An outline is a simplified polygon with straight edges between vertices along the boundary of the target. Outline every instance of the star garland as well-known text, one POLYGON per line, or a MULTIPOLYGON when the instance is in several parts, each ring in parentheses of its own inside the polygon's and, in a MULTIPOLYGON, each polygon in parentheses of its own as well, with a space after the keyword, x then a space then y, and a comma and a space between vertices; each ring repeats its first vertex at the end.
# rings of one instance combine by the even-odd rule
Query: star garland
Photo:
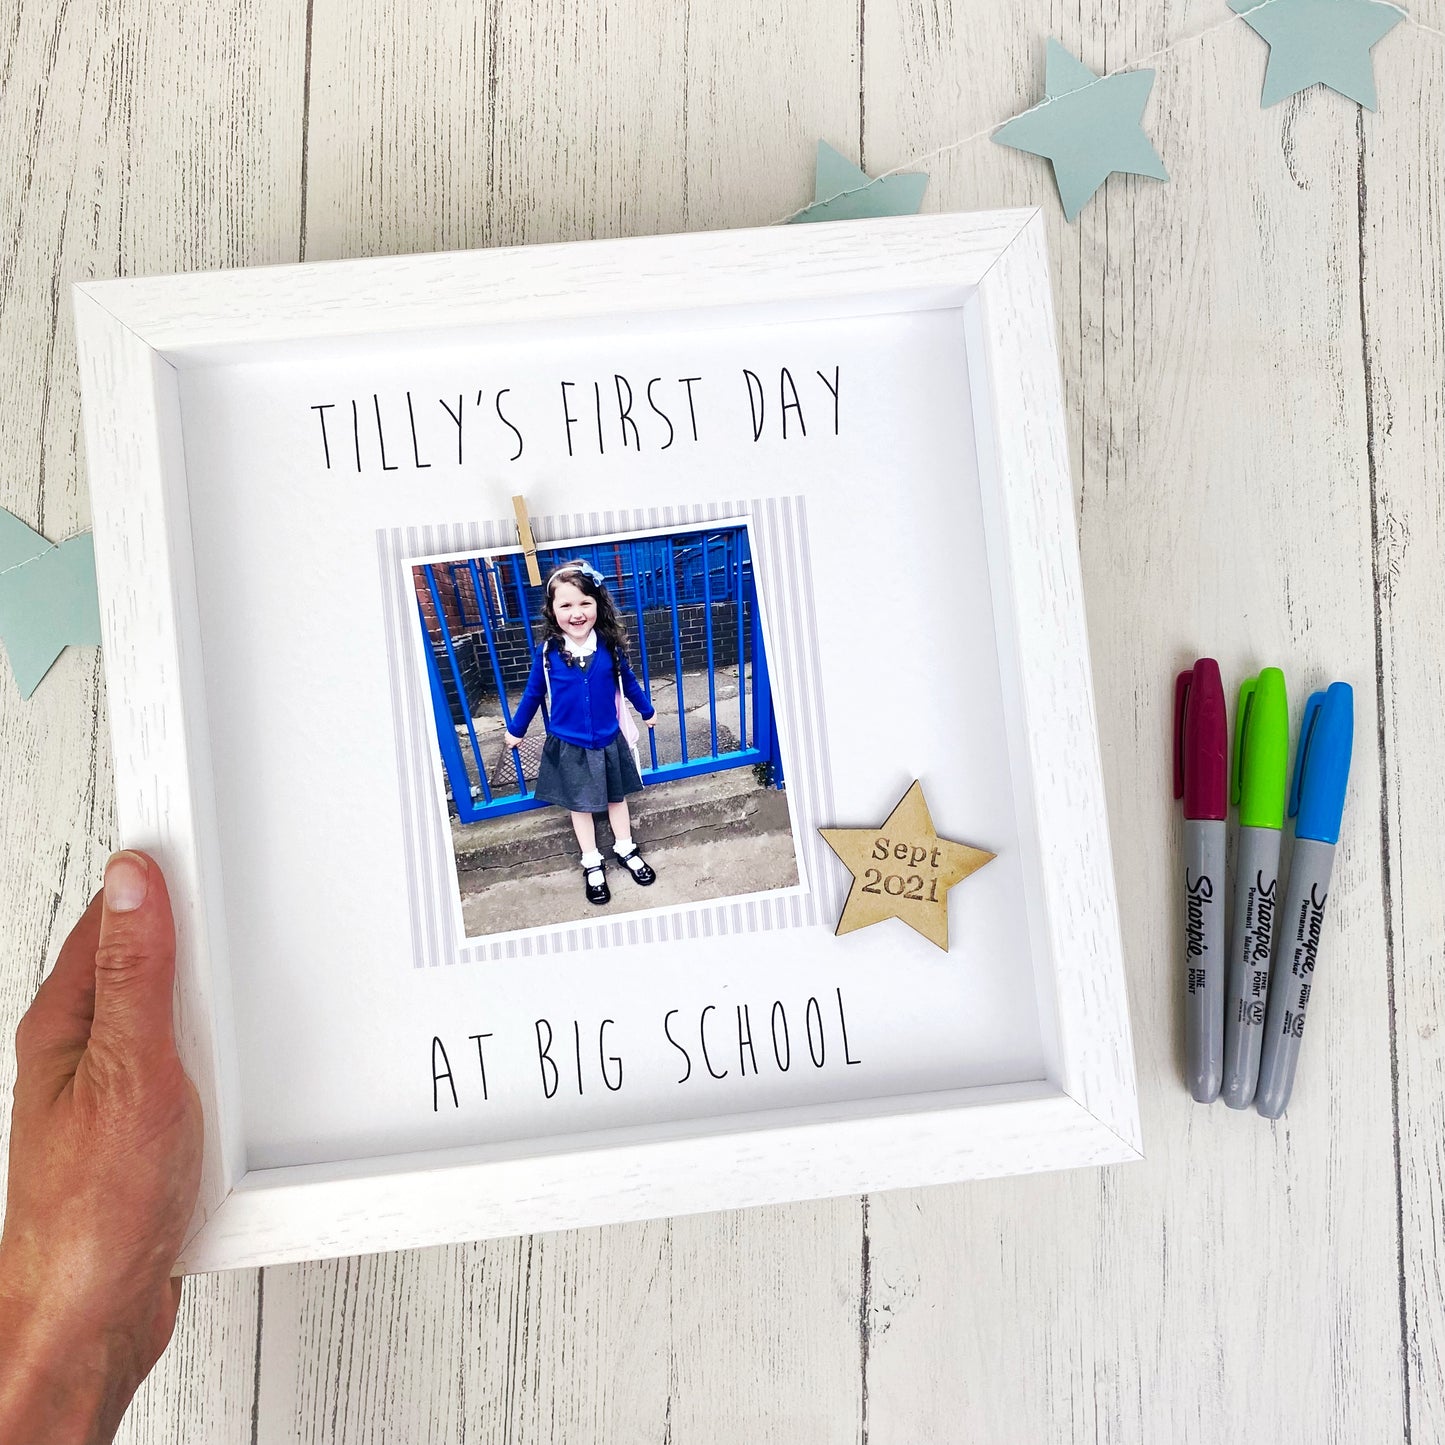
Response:
POLYGON ((55 545, 7 511, 0 509, 0 635, 21 696, 28 699, 66 645, 98 645, 101 641, 92 538, 87 531, 55 545))
MULTIPOLYGON (((1319 83, 1372 112, 1377 107, 1372 48, 1403 20, 1429 35, 1445 38, 1445 32, 1426 26, 1390 0, 1226 0, 1232 13, 1227 19, 1108 73, 1096 74, 1054 39, 1046 41, 1045 97, 1026 110, 873 177, 821 140, 817 148, 814 201, 780 220, 804 222, 911 214, 920 210, 929 175, 913 168, 986 135, 1005 146, 1049 159, 1066 217, 1071 223, 1111 173, 1127 173, 1168 181, 1164 162, 1143 129, 1143 115, 1156 75, 1143 64, 1241 20, 1269 45, 1260 103, 1264 109, 1319 83)), ((22 696, 29 696, 66 644, 94 645, 100 641, 93 554, 88 533, 55 546, 0 508, 0 635, 22 696)))
MULTIPOLYGON (((1143 130, 1142 115, 1155 75, 1143 65, 1241 20, 1267 42, 1269 50, 1261 97, 1262 109, 1320 83, 1373 112, 1376 105, 1371 49, 1403 20, 1425 33, 1445 39, 1445 32, 1423 24, 1390 0, 1227 0, 1233 13, 1226 19, 1103 75, 1096 74, 1052 38, 1047 41, 1045 95, 1036 105, 872 177, 846 161, 826 174, 820 159, 813 202, 781 220, 800 221, 900 214, 900 193, 891 185, 905 174, 917 181, 916 167, 982 137, 1050 160, 1066 218, 1072 222, 1110 173, 1121 172, 1168 180, 1163 161, 1143 130)), ((921 186, 912 212, 921 208, 921 186)))

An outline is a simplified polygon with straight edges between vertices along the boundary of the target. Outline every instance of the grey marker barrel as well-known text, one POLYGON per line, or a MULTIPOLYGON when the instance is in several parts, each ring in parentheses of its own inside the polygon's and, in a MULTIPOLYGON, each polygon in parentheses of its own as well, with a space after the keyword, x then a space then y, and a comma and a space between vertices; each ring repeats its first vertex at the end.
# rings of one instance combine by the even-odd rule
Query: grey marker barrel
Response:
POLYGON ((1334 844, 1297 836, 1291 863, 1289 884, 1278 926, 1278 959, 1270 984, 1261 1062, 1255 1101, 1259 1114, 1272 1119, 1282 1116, 1291 1095, 1315 970, 1335 850, 1334 844))
POLYGON ((1224 821, 1186 819, 1183 824, 1184 882, 1184 930, 1186 982, 1186 1072, 1192 1096, 1198 1102, 1211 1102, 1219 1096, 1223 1069, 1225 826, 1224 821))
POLYGON ((1278 873, 1281 833, 1277 828, 1245 826, 1240 828, 1224 1016, 1224 1068, 1221 1095, 1228 1106, 1243 1110, 1253 1101, 1258 1077, 1278 896, 1278 873))

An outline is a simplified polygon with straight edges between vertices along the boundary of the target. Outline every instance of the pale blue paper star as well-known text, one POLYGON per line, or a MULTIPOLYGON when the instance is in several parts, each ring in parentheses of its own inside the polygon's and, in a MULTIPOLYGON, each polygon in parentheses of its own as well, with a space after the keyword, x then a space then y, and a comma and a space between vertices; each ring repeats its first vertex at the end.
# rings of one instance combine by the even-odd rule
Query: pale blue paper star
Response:
POLYGON ((99 645, 101 639, 92 536, 87 531, 55 546, 6 510, 0 509, 0 636, 22 697, 29 698, 66 645, 99 645))
POLYGON ((860 168, 820 139, 818 144, 815 174, 815 201, 788 219, 790 223, 854 219, 917 214, 929 179, 926 173, 907 173, 872 179, 860 168))
POLYGON ((1370 49, 1405 17, 1396 7, 1368 0, 1229 0, 1230 7, 1270 45, 1260 104, 1266 108, 1316 83, 1323 84, 1372 111, 1377 107, 1370 49))
POLYGON ((1168 180, 1162 159, 1143 132, 1141 121, 1154 78, 1153 70, 1137 70, 1100 78, 1051 38, 1047 44, 1045 101, 1003 124, 991 137, 1001 144, 1045 157, 1052 163, 1066 219, 1071 222, 1110 173, 1118 171, 1168 180))

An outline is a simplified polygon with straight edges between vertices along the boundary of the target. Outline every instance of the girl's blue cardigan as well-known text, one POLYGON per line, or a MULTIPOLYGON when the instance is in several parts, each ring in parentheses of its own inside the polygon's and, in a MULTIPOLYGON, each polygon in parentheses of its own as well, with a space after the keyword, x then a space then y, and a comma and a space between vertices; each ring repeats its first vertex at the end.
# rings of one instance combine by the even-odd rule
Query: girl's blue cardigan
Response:
POLYGON ((597 647, 585 669, 565 662, 561 645, 546 643, 534 656, 529 676, 512 722, 512 735, 524 736, 550 686, 548 734, 585 748, 604 748, 620 731, 616 702, 619 681, 626 696, 645 721, 656 713, 626 658, 616 659, 601 636, 597 637, 597 647))

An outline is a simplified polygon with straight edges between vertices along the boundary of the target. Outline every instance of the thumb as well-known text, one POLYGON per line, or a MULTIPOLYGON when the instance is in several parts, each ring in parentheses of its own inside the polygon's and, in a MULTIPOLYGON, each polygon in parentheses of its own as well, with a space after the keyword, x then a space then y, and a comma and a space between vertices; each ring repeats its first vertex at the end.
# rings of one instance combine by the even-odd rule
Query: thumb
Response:
POLYGON ((173 1048, 174 929, 168 892, 161 871, 154 861, 134 850, 115 854, 105 868, 102 915, 96 952, 95 1003, 91 1040, 125 1057, 173 1048))

